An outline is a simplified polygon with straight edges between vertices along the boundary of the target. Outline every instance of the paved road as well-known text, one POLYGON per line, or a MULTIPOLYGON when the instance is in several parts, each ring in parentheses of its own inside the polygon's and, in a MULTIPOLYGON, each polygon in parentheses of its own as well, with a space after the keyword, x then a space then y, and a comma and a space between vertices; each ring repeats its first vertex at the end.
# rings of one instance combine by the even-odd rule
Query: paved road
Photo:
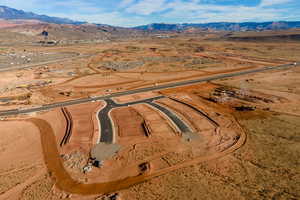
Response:
POLYGON ((85 103, 93 101, 111 99, 109 98, 119 97, 127 95, 158 90, 177 87, 182 86, 194 84, 204 82, 216 80, 226 78, 234 77, 261 72, 277 69, 283 69, 291 67, 296 67, 300 65, 289 64, 285 64, 287 65, 283 65, 271 67, 266 67, 258 69, 242 71, 243 72, 237 72, 218 75, 212 76, 205 78, 179 82, 156 86, 144 88, 121 92, 116 93, 105 96, 97 97, 86 98, 74 100, 63 102, 45 105, 39 107, 26 109, 18 110, 17 109, 13 110, 0 111, 0 117, 3 116, 8 116, 13 115, 24 114, 48 110, 55 108, 73 105, 85 103))
POLYGON ((163 98, 163 96, 153 98, 144 100, 122 104, 115 103, 112 99, 105 99, 106 105, 98 114, 98 118, 100 123, 101 130, 101 134, 100 141, 97 142, 112 143, 113 141, 113 131, 112 122, 109 116, 109 112, 114 108, 130 106, 131 105, 138 104, 142 103, 149 102, 163 98))
POLYGON ((104 108, 98 113, 98 117, 101 129, 100 130, 101 135, 100 139, 101 140, 97 142, 100 143, 98 142, 108 143, 113 143, 113 128, 112 121, 109 116, 109 113, 113 107, 113 105, 109 100, 105 100, 107 104, 105 108, 104 108))
POLYGON ((182 133, 189 132, 193 131, 179 118, 171 111, 166 108, 159 105, 153 102, 153 101, 165 98, 164 96, 160 96, 156 97, 133 102, 130 102, 122 104, 115 103, 112 99, 107 99, 105 100, 106 104, 106 107, 101 110, 98 114, 98 118, 100 123, 101 130, 101 134, 100 141, 97 143, 101 142, 106 143, 113 143, 113 135, 115 134, 113 130, 112 120, 109 115, 110 111, 115 108, 126 107, 133 105, 140 104, 148 104, 153 107, 159 110, 165 114, 178 128, 182 133))
POLYGON ((148 104, 164 113, 164 114, 168 116, 168 117, 178 128, 182 133, 191 132, 192 132, 192 130, 174 113, 165 107, 162 106, 158 104, 152 102, 148 102, 148 104))
POLYGON ((198 113, 202 116, 203 116, 211 123, 216 127, 219 127, 219 124, 211 118, 205 113, 193 106, 189 104, 182 101, 180 101, 174 98, 169 98, 172 99, 174 101, 179 102, 177 103, 183 104, 188 107, 192 109, 198 113))

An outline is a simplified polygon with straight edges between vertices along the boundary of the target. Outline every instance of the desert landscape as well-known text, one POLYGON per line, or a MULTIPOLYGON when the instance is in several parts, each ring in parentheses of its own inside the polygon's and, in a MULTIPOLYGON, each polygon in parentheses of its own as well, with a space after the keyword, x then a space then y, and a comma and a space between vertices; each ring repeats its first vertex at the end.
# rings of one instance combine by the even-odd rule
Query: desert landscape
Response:
POLYGON ((255 31, 215 31, 194 28, 181 31, 152 31, 97 25, 66 25, 24 20, 10 21, 2 20, 0 28, 0 180, 0 199, 84 199, 88 200, 207 199, 288 199, 295 200, 300 198, 300 159, 300 78, 299 56, 300 52, 299 29, 255 31), (44 38, 41 34, 46 28, 50 38, 44 38))

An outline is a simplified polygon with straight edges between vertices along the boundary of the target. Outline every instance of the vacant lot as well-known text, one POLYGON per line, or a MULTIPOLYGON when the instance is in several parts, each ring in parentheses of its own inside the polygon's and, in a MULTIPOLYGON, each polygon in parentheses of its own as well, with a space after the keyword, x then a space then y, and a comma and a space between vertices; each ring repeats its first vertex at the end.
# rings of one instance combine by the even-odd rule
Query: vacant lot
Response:
MULTIPOLYGON (((117 192, 123 200, 168 199, 248 199, 300 199, 299 175, 300 131, 300 113, 299 66, 283 70, 273 70, 200 84, 119 97, 114 100, 120 103, 138 101, 152 97, 164 95, 163 99, 153 102, 168 110, 192 131, 182 133, 169 115, 145 102, 112 110, 107 114, 112 123, 116 144, 120 149, 107 159, 96 163, 90 156, 90 151, 103 133, 108 134, 107 130, 101 130, 98 114, 105 106, 105 102, 92 102, 44 112, 0 119, 0 199, 105 199, 101 193, 117 192)), ((0 79, 0 110, 32 107, 56 102, 103 95, 124 91, 205 77, 213 75, 296 62, 300 54, 300 44, 292 41, 263 41, 257 42, 247 41, 207 40, 203 37, 180 36, 175 38, 125 41, 97 44, 75 44, 71 46, 42 47, 38 46, 7 47, 0 50, 0 64, 7 65, 24 64, 64 58, 71 52, 85 56, 14 71, 0 72, 4 78, 0 79)))

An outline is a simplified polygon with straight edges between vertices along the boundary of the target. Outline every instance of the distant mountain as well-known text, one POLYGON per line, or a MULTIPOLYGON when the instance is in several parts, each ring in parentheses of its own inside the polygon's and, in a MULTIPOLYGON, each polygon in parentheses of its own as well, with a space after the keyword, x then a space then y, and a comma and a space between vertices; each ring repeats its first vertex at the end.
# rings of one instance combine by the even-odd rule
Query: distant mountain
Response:
POLYGON ((84 24, 85 22, 74 21, 66 18, 52 17, 45 15, 40 15, 30 12, 26 12, 22 10, 18 10, 13 8, 11 8, 4 6, 0 6, 0 19, 12 20, 13 19, 32 20, 37 20, 50 23, 61 24, 71 24, 75 25, 84 24))
POLYGON ((214 23, 192 24, 187 23, 181 24, 173 24, 157 23, 146 25, 134 27, 136 29, 148 31, 182 31, 187 30, 192 28, 196 28, 206 30, 214 30, 235 31, 249 31, 258 30, 256 31, 265 30, 278 30, 296 28, 300 28, 300 21, 289 22, 283 21, 279 21, 281 22, 247 22, 241 23, 219 22, 214 23))
MULTIPOLYGON (((102 24, 94 24, 101 30, 105 32, 115 31, 120 32, 129 31, 132 33, 136 31, 154 32, 159 31, 177 31, 175 32, 187 31, 191 32, 199 30, 202 31, 212 30, 229 31, 251 31, 274 30, 281 30, 295 28, 300 28, 300 21, 286 22, 288 21, 281 21, 277 22, 253 22, 235 23, 227 22, 205 23, 192 23, 174 24, 156 23, 129 28, 125 28, 113 26, 102 24)), ((22 10, 19 10, 5 6, 0 6, 0 27, 12 27, 16 25, 25 24, 31 24, 39 22, 43 22, 57 24, 83 25, 87 24, 86 22, 76 21, 66 18, 52 17, 45 15, 40 15, 30 12, 26 12, 22 10)))

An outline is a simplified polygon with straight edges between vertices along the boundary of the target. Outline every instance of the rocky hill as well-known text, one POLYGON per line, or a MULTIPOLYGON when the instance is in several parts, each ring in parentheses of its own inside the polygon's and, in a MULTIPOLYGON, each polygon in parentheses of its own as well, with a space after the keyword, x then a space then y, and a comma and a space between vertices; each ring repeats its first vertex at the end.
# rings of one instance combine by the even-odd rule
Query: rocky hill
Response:
POLYGON ((0 6, 0 19, 13 20, 11 19, 33 20, 37 20, 50 23, 61 24, 84 24, 85 22, 74 21, 66 18, 51 17, 46 15, 40 15, 30 12, 26 12, 22 10, 18 10, 13 8, 11 8, 4 6, 0 6))
POLYGON ((194 24, 190 24, 186 23, 182 24, 173 24, 157 23, 146 25, 135 27, 135 29, 151 31, 182 31, 187 30, 191 28, 196 28, 204 30, 212 30, 233 31, 248 31, 275 30, 279 30, 295 28, 300 28, 300 21, 291 22, 287 22, 284 21, 280 22, 250 22, 240 23, 220 22, 214 23, 194 24))

